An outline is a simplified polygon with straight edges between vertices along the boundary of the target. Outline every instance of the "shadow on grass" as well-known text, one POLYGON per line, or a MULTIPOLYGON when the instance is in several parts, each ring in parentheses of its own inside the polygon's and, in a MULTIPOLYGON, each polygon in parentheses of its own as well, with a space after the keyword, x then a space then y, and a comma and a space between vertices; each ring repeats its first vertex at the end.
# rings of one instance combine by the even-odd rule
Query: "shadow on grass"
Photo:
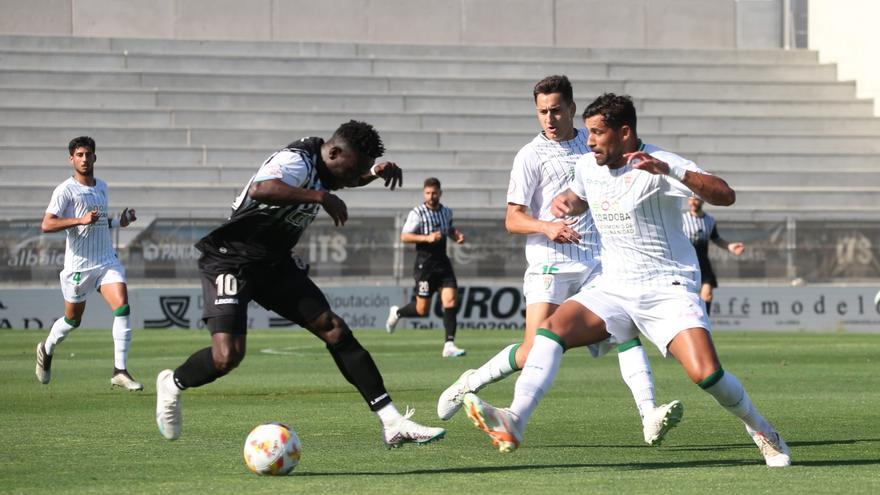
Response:
MULTIPOLYGON (((757 459, 715 460, 653 462, 609 463, 594 464, 586 463, 552 464, 544 465, 525 464, 497 466, 457 467, 430 469, 420 469, 405 471, 369 472, 299 472, 296 476, 373 476, 406 475, 469 474, 479 474, 542 470, 588 469, 655 470, 690 468, 708 468, 754 466, 762 466, 763 462, 757 459)), ((880 459, 847 459, 798 461, 795 456, 794 466, 816 467, 841 466, 880 465, 880 459)), ((754 444, 736 444, 706 445, 666 447, 661 449, 668 451, 717 451, 755 448, 754 444)), ((880 442, 880 439, 849 439, 847 440, 832 440, 792 442, 790 446, 797 447, 836 445, 847 445, 880 442)), ((577 445, 547 445, 542 448, 633 448, 644 449, 649 447, 641 446, 577 445)))
MULTIPOLYGON (((652 448, 664 451, 723 451, 728 450, 751 449, 756 447, 753 443, 739 443, 735 444, 678 445, 664 445, 652 448)), ((791 441, 786 443, 792 448, 801 447, 839 445, 854 445, 862 443, 875 443, 880 442, 880 439, 872 438, 867 439, 850 439, 828 440, 802 441, 791 441)), ((614 449, 640 449, 651 448, 644 445, 610 445, 588 444, 554 444, 540 445, 532 444, 533 447, 552 448, 591 448, 614 449)))
POLYGON ((426 475, 449 474, 479 474, 542 470, 581 469, 589 468, 600 469, 617 468, 627 470, 666 469, 672 469, 692 467, 730 467, 752 465, 758 461, 718 460, 716 461, 699 461, 652 463, 622 463, 600 464, 579 463, 542 465, 530 464, 495 466, 460 467, 429 469, 420 469, 405 471, 371 472, 298 472, 295 476, 375 476, 398 475, 426 475))
MULTIPOLYGON (((461 467, 429 469, 420 469, 405 471, 349 472, 297 472, 295 476, 310 477, 335 476, 388 476, 411 475, 466 474, 486 474, 523 471, 581 469, 595 469, 599 470, 618 469, 623 471, 680 469, 685 468, 710 468, 756 466, 761 466, 765 464, 756 458, 747 460, 715 460, 671 462, 623 463, 598 464, 580 463, 540 465, 528 464, 497 466, 461 467)), ((795 460, 794 467, 800 466, 811 467, 837 466, 880 465, 880 459, 843 459, 839 460, 824 460, 799 462, 795 460)))

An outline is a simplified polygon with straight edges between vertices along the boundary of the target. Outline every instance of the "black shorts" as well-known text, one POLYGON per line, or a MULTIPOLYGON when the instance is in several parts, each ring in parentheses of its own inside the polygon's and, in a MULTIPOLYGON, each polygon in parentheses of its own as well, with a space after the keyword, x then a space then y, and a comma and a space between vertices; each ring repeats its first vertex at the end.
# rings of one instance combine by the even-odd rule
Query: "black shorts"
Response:
POLYGON ((419 263, 417 260, 414 270, 414 274, 415 284, 414 293, 419 297, 427 298, 432 296, 438 289, 448 287, 457 288, 457 281, 451 265, 448 261, 439 263, 419 263))
POLYGON ((712 267, 711 262, 701 266, 701 284, 709 284, 713 288, 718 288, 717 280, 712 267))
POLYGON ((307 275, 305 270, 296 264, 293 259, 284 259, 260 265, 250 264, 237 264, 226 259, 221 255, 205 254, 199 260, 204 300, 203 319, 211 333, 245 334, 247 330, 247 310, 249 302, 253 300, 265 308, 305 328, 319 316, 330 309, 329 304, 322 292, 307 275))

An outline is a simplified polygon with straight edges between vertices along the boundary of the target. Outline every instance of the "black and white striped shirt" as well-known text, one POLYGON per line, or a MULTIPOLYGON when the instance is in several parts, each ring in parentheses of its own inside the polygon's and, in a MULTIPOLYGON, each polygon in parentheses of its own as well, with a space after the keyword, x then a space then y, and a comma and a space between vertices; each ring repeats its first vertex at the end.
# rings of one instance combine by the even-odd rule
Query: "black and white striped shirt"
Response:
POLYGON ((453 220, 453 214, 451 209, 441 204, 435 209, 431 209, 424 203, 412 209, 408 215, 401 232, 423 235, 427 235, 438 231, 443 234, 441 241, 434 243, 416 243, 417 257, 423 260, 430 258, 439 260, 446 257, 447 237, 454 231, 453 220))
POLYGON ((291 251, 321 209, 319 204, 307 203, 279 206, 260 203, 249 196, 249 190, 253 183, 267 180, 278 179, 291 186, 313 190, 328 191, 318 175, 318 165, 322 160, 320 150, 324 141, 319 138, 304 138, 290 144, 265 160, 256 174, 250 179, 232 205, 232 214, 226 222, 199 241, 196 246, 201 252, 217 251, 226 256, 245 262, 262 261, 289 257, 291 251))
POLYGON ((708 258, 708 250, 710 241, 714 241, 721 238, 717 230, 715 218, 710 214, 703 212, 703 216, 696 216, 687 211, 682 214, 683 230, 694 247, 701 265, 702 266, 708 258))

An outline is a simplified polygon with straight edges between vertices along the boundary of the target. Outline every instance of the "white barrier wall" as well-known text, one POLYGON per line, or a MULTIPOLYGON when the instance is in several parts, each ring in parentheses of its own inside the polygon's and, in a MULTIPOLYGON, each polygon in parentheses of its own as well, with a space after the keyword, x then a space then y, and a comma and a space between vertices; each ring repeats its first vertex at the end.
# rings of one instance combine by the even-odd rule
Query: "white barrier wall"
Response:
POLYGON ((0 0, 0 34, 28 34, 73 36, 195 39, 309 41, 385 43, 533 45, 600 47, 707 48, 781 48, 781 0, 617 0, 613 2, 592 0, 169 0, 0 0))
POLYGON ((857 80, 857 96, 861 98, 873 98, 875 102, 875 115, 880 117, 880 67, 877 63, 877 54, 880 49, 880 40, 875 34, 876 24, 880 14, 880 3, 875 0, 809 0, 808 27, 809 49, 819 51, 821 63, 837 63, 840 80, 857 80))
MULTIPOLYGON (((878 287, 731 287, 718 289, 713 306, 712 320, 714 330, 748 330, 880 332, 880 305, 873 303, 878 287)), ((132 289, 130 295, 133 328, 203 328, 200 319, 202 304, 201 289, 192 288, 132 289)), ((520 286, 488 286, 468 285, 460 288, 459 329, 487 329, 522 328, 524 305, 520 286)), ((354 328, 383 328, 390 305, 399 305, 409 299, 409 290, 396 287, 355 287, 351 288, 329 288, 324 291, 335 312, 341 316, 354 328)), ((0 329, 25 329, 45 331, 64 311, 59 289, 0 289, 0 329)), ((89 300, 82 328, 109 328, 112 316, 106 305, 98 295, 93 295, 89 300)), ((291 323, 253 304, 249 313, 249 325, 253 328, 291 327, 291 323)), ((442 329, 441 311, 435 304, 430 318, 402 320, 398 328, 442 329)))

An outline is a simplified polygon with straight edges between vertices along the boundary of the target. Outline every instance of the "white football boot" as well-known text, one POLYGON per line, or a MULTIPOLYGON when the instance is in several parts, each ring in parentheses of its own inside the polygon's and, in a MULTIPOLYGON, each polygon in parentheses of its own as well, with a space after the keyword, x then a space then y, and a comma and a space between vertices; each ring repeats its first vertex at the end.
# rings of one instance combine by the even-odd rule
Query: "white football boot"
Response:
POLYGON ((468 378, 477 371, 473 369, 469 369, 462 374, 454 383, 441 393, 438 400, 437 407, 437 411, 438 417, 442 420, 449 420, 461 407, 465 394, 479 391, 471 389, 468 384, 468 378))
POLYGON ((517 449, 522 442, 522 433, 519 426, 519 419, 514 413, 507 409, 497 408, 483 401, 473 393, 467 393, 463 401, 467 415, 473 422, 476 427, 482 430, 490 436, 493 445, 502 453, 510 453, 517 449))
POLYGON ((762 454, 768 467, 786 467, 791 466, 790 449, 779 434, 774 431, 768 434, 752 430, 753 429, 747 427, 748 432, 758 447, 762 454))
POLYGON ((111 387, 115 386, 123 388, 129 391, 143 391, 143 385, 133 379, 129 373, 125 369, 117 372, 110 378, 111 387))
POLYGON ((389 308, 389 314, 386 321, 386 330, 388 334, 394 333, 397 324, 399 320, 398 312, 399 306, 394 305, 389 308))
POLYGON ((667 433, 681 421, 683 414, 683 405, 679 400, 675 400, 667 404, 664 404, 655 408, 643 418, 643 425, 644 441, 649 445, 655 446, 660 445, 667 433))
POLYGON ((157 404, 156 407, 156 420, 161 434, 168 440, 175 440, 180 436, 182 428, 182 414, 180 400, 181 391, 173 382, 173 370, 167 369, 159 373, 156 383, 157 404))
POLYGON ((460 357, 466 354, 465 350, 457 347, 453 342, 447 341, 444 345, 442 352, 442 357, 446 358, 451 357, 460 357))
POLYGON ((51 377, 51 369, 52 355, 46 354, 43 341, 42 341, 37 344, 36 351, 36 362, 35 373, 38 380, 43 384, 48 384, 51 377))
POLYGON ((442 428, 424 426, 410 420, 416 410, 407 407, 404 415, 388 425, 383 425, 383 442, 387 448, 397 448, 406 443, 414 443, 420 445, 427 444, 442 439, 445 435, 446 431, 442 428))

